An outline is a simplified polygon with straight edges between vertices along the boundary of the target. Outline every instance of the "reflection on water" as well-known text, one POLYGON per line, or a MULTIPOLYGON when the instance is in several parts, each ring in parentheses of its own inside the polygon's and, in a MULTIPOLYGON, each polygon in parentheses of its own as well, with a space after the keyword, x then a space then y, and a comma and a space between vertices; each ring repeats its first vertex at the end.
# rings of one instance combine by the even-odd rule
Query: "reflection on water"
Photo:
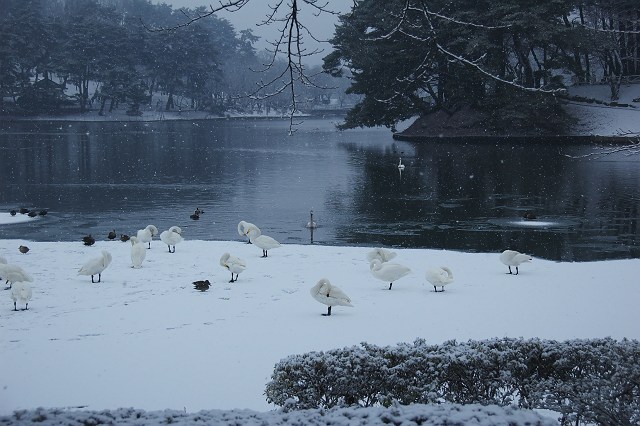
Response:
POLYGON ((22 224, 0 225, 0 237, 47 241, 79 241, 84 234, 105 235, 114 228, 118 233, 132 233, 152 222, 161 230, 177 224, 189 239, 238 240, 236 225, 239 220, 252 221, 283 243, 306 243, 389 246, 440 248, 470 251, 500 251, 508 247, 548 259, 581 260, 637 257, 640 251, 637 223, 640 198, 640 157, 614 155, 599 157, 576 158, 596 148, 576 145, 562 146, 444 142, 427 144, 393 141, 387 129, 336 131, 332 119, 306 119, 293 137, 287 136, 287 120, 223 120, 188 122, 120 123, 58 122, 0 123, 0 212, 20 207, 50 209, 48 216, 22 224), (312 231, 306 227, 312 208, 318 227, 312 231), (198 206, 205 211, 197 222, 188 218, 198 206), (536 219, 523 220, 524 212, 534 212, 536 219), (400 156, 405 169, 397 168, 400 156))

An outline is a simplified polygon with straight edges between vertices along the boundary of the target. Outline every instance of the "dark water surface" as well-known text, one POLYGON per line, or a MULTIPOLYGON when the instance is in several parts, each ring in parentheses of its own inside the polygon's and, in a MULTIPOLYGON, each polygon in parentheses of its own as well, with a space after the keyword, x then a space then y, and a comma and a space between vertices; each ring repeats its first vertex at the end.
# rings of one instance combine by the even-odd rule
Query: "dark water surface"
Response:
POLYGON ((152 222, 161 230, 177 224, 182 227, 186 239, 240 240, 235 227, 240 219, 253 222, 282 243, 310 244, 311 232, 306 226, 311 208, 319 227, 313 232, 313 243, 332 245, 397 246, 488 252, 511 248, 547 259, 580 261, 640 256, 638 221, 640 200, 640 156, 611 155, 579 156, 602 152, 596 146, 566 145, 442 142, 433 144, 394 141, 387 129, 336 131, 337 119, 305 119, 293 136, 287 135, 287 120, 237 120, 138 122, 0 122, 0 212, 23 207, 49 210, 49 214, 21 224, 0 225, 0 238, 42 241, 78 241, 88 232, 103 240, 110 230, 130 234, 152 222), (188 218, 197 206, 205 211, 198 222, 188 218), (527 210, 538 217, 532 221, 521 218, 527 210), (400 156, 406 167, 401 174, 397 167, 400 156))

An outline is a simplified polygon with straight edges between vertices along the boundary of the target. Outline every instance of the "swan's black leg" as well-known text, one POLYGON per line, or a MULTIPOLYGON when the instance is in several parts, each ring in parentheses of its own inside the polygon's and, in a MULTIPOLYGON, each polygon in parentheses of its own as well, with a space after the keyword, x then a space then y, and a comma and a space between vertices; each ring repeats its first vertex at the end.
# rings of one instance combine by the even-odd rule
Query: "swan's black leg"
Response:
POLYGON ((14 301, 14 311, 17 311, 16 301, 14 301))
POLYGON ((393 285, 392 281, 389 286, 389 290, 393 289, 392 288, 392 283, 393 285))
POLYGON ((93 284, 94 282, 94 275, 91 275, 91 278, 93 284))
POLYGON ((508 266, 509 270, 508 274, 512 274, 511 266, 508 266))
POLYGON ((518 267, 517 265, 516 268, 516 274, 514 275, 518 275, 519 272, 518 267))
POLYGON ((331 314, 331 306, 328 306, 328 309, 326 314, 321 314, 324 316, 330 316, 331 314))

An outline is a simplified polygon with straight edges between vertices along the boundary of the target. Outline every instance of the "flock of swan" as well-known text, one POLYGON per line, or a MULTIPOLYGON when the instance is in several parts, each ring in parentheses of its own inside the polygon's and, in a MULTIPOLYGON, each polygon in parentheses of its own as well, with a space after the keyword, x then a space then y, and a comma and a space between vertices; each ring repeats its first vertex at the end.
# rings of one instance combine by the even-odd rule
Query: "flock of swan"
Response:
MULTIPOLYGON (((410 273, 411 269, 403 264, 392 262, 397 253, 384 248, 375 248, 366 254, 372 276, 389 284, 388 290, 392 289, 394 283, 410 273)), ((33 277, 17 265, 7 263, 6 259, 0 256, 0 279, 5 279, 16 311, 18 301, 26 307, 22 310, 28 310, 28 304, 32 296, 31 284, 33 277)), ((309 291, 314 299, 328 307, 326 316, 330 316, 333 306, 353 306, 350 299, 344 291, 332 284, 327 278, 322 278, 309 291)), ((153 225, 149 225, 143 229, 140 229, 135 236, 130 237, 131 249, 131 268, 140 268, 145 260, 147 249, 151 248, 151 242, 158 233, 158 229, 153 225)), ((236 227, 240 236, 248 238, 247 242, 262 250, 262 258, 268 257, 268 251, 280 247, 280 243, 273 238, 263 234, 257 225, 241 220, 236 227)), ((78 271, 78 275, 90 276, 92 283, 101 282, 101 275, 112 262, 112 255, 103 249, 100 256, 87 260, 78 271)), ((435 292, 444 292, 444 287, 452 283, 454 279, 452 270, 445 266, 426 269, 425 280, 433 286, 435 292)), ((518 275, 520 265, 532 261, 531 256, 512 250, 505 250, 498 259, 508 267, 508 274, 518 275), (515 267, 515 274, 510 268, 515 267)), ((230 283, 236 282, 247 265, 245 260, 225 252, 219 260, 219 264, 231 273, 230 283)), ((167 245, 170 253, 175 253, 176 245, 183 241, 181 227, 173 226, 159 234, 160 240, 167 245)), ((206 291, 210 287, 210 281, 193 281, 195 290, 206 291)), ((315 224, 312 215, 310 223, 315 224)))

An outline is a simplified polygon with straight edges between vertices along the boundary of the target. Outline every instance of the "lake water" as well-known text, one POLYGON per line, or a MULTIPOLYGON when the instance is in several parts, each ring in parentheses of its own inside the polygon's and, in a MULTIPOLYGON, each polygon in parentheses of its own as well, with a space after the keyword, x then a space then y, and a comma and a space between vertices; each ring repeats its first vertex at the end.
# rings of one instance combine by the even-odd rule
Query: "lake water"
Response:
POLYGON ((293 136, 288 136, 288 120, 230 120, 138 122, 0 122, 0 212, 23 207, 49 210, 49 214, 20 224, 0 225, 0 238, 45 241, 80 241, 88 232, 103 240, 111 229, 128 234, 153 223, 161 230, 179 224, 186 239, 241 240, 235 228, 240 219, 252 222, 282 243, 413 247, 485 252, 498 252, 508 247, 547 259, 584 261, 588 260, 639 257, 640 156, 612 155, 584 155, 602 152, 597 146, 458 142, 420 143, 394 141, 388 129, 335 130, 339 118, 305 119, 293 136), (312 233, 306 226, 312 209, 318 226, 312 233), (205 211, 197 222, 188 218, 197 207, 205 211), (535 221, 521 218, 526 211, 535 212, 535 221), (396 168, 401 156, 405 169, 401 172, 396 168))

